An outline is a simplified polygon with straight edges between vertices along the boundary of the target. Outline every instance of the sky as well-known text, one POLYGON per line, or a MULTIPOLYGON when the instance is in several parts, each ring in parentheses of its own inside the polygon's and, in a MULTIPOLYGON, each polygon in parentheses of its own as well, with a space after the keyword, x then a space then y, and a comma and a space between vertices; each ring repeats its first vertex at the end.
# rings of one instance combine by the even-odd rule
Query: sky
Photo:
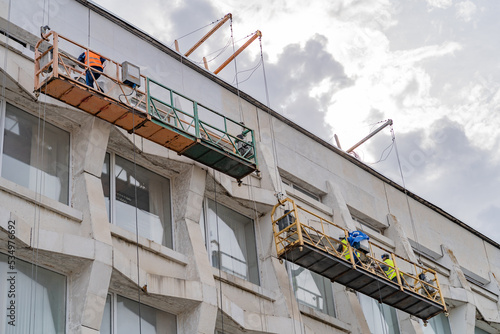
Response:
POLYGON ((500 242, 500 68, 500 19, 500 0, 317 0, 308 2, 293 0, 170 0, 145 0, 138 9, 136 0, 93 0, 98 4, 173 48, 176 38, 183 54, 213 26, 213 22, 232 12, 232 24, 227 23, 188 58, 200 64, 204 55, 212 72, 257 30, 263 32, 261 42, 255 41, 232 63, 219 73, 221 77, 316 135, 334 144, 333 135, 337 134, 342 148, 347 149, 390 118, 394 121, 393 134, 388 127, 354 151, 361 161, 496 241, 500 242))

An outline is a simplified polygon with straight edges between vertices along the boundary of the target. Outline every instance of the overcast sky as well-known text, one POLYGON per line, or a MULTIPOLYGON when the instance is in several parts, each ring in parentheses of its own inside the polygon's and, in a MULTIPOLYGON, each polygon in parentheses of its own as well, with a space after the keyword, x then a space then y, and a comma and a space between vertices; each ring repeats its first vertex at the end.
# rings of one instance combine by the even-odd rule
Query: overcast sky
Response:
MULTIPOLYGON (((408 189, 500 243, 500 37, 500 1, 488 0, 325 0, 305 1, 285 0, 223 0, 219 1, 197 0, 174 1, 146 0, 138 8, 136 0, 93 0, 100 5, 172 47, 175 39, 179 39, 181 52, 185 52, 213 26, 206 26, 229 13, 233 14, 232 30, 236 49, 245 42, 248 35, 260 29, 263 35, 262 44, 270 107, 322 138, 333 143, 333 133, 337 134, 345 150, 378 126, 377 122, 390 118, 394 120, 394 131, 405 183, 408 189)), ((231 64, 219 74, 222 78, 267 104, 264 76, 260 59, 261 46, 256 40, 237 60, 238 77, 235 81, 235 65, 231 64)), ((361 160, 402 185, 396 153, 389 128, 356 150, 361 160)), ((206 56, 212 71, 232 53, 231 26, 227 23, 189 58, 196 62, 206 56)))

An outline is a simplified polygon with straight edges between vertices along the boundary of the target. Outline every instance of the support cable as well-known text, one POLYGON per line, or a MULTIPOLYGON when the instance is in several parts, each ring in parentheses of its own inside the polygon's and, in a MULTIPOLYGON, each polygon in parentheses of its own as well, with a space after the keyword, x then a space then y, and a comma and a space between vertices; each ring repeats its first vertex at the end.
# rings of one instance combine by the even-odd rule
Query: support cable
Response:
MULTIPOLYGON (((242 108, 240 92, 239 88, 238 75, 237 60, 238 59, 234 58, 235 75, 236 79, 236 84, 238 99, 238 105, 240 114, 240 118, 241 122, 244 122, 243 112, 242 108)), ((233 21, 231 16, 230 23, 231 36, 233 51, 233 55, 236 51, 235 50, 235 44, 233 30, 233 21)))
MULTIPOLYGON (((41 197, 45 178, 40 167, 36 169, 35 178, 35 190, 34 213, 33 231, 36 236, 32 236, 32 242, 34 238, 36 243, 32 245, 31 278, 30 301, 29 334, 37 328, 36 319, 37 310, 35 306, 37 304, 38 272, 39 250, 39 240, 41 220, 41 197)), ((46 108, 46 96, 43 103, 38 103, 37 143, 36 148, 36 156, 35 160, 36 166, 44 166, 44 151, 43 146, 45 142, 46 108)), ((42 27, 44 26, 45 20, 45 14, 47 14, 47 20, 48 22, 50 13, 46 10, 45 1, 44 1, 42 19, 42 27)), ((7 58, 9 33, 8 31, 7 37, 6 60, 7 58)), ((9 16, 8 21, 10 27, 10 11, 11 7, 9 3, 9 16)))
MULTIPOLYGON (((139 334, 143 333, 142 332, 142 328, 141 305, 141 297, 140 274, 140 267, 139 244, 139 239, 138 216, 138 195, 137 188, 138 184, 137 177, 136 149, 136 145, 135 138, 136 138, 135 131, 135 127, 134 125, 132 134, 133 140, 133 149, 134 171, 134 188, 135 210, 136 246, 136 252, 137 274, 137 283, 138 305, 139 329, 139 334)), ((135 113, 132 113, 132 124, 135 124, 135 113)))
MULTIPOLYGON (((275 166, 274 166, 276 177, 276 186, 278 187, 276 195, 283 193, 283 188, 279 173, 278 166, 279 162, 278 161, 278 157, 276 145, 274 125, 273 118, 269 112, 270 133, 272 145, 272 149, 275 166)), ((268 86, 267 79, 264 62, 262 43, 261 38, 259 38, 260 46, 260 51, 263 73, 267 107, 270 108, 270 103, 268 86)))
MULTIPOLYGON (((226 17, 223 17, 206 25, 184 35, 178 38, 175 39, 178 40, 179 40, 190 35, 203 29, 209 26, 217 23, 224 19, 226 17)), ((174 45, 174 43, 173 42, 170 46, 170 47, 174 45)))
POLYGON ((418 260, 419 264, 423 264, 421 262, 421 247, 419 242, 414 220, 409 200, 409 197, 405 182, 399 154, 394 130, 392 124, 390 127, 394 145, 396 155, 400 174, 407 205, 409 214, 410 216, 410 220, 412 228, 412 230, 415 240, 418 252, 418 260))
MULTIPOLYGON (((223 302, 222 283, 221 268, 222 264, 220 240, 219 227, 218 205, 217 198, 217 181, 215 176, 217 172, 212 167, 214 178, 214 198, 215 206, 216 226, 217 242, 218 250, 217 255, 218 253, 217 259, 218 263, 217 263, 219 279, 219 295, 220 299, 221 321, 222 333, 224 333, 224 321, 223 302)), ((220 176, 219 181, 221 182, 220 176)))

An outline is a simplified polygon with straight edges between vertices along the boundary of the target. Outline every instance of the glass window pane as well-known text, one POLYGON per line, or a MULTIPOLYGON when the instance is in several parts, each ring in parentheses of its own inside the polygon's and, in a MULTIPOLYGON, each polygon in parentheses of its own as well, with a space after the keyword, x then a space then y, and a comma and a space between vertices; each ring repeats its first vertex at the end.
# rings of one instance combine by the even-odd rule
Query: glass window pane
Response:
POLYGON ((120 157, 116 156, 114 169, 115 175, 116 198, 114 204, 114 208, 117 225, 130 231, 136 234, 136 213, 137 215, 138 227, 139 235, 170 248, 172 248, 172 235, 170 210, 170 185, 169 180, 156 174, 151 172, 146 169, 120 157))
POLYGON ((0 317, 0 327, 2 333, 11 334, 39 333, 50 334, 65 334, 66 304, 66 280, 65 276, 59 274, 40 267, 34 267, 32 264, 16 259, 14 268, 10 267, 7 261, 8 257, 0 252, 0 304, 4 310, 8 310, 11 305, 15 305, 15 315, 12 319, 5 316, 0 317), (36 275, 37 279, 31 279, 36 275), (9 321, 16 321, 10 324, 9 321))
POLYGON ((256 284, 259 284, 259 280, 257 260, 256 244, 253 220, 238 213, 222 205, 218 204, 211 200, 208 200, 207 218, 209 225, 209 249, 211 253, 211 262, 213 266, 220 269, 256 284))
POLYGON ((100 329, 100 334, 110 334, 112 333, 111 322, 112 324, 111 315, 111 295, 108 294, 106 300, 103 316, 100 329))
POLYGON ((110 195, 111 192, 110 187, 110 154, 106 153, 101 177, 101 181, 103 189, 103 192, 105 200, 108 217, 109 222, 111 222, 111 218, 110 195))
POLYGON ((3 153, 2 158, 2 177, 63 203, 69 204, 69 133, 58 128, 46 122, 41 122, 35 117, 7 103, 6 112, 3 153), (39 126, 43 128, 39 137, 38 132, 39 126))
POLYGON ((377 333, 400 334, 396 311, 394 308, 384 304, 379 303, 378 301, 363 294, 358 293, 358 297, 365 317, 368 323, 371 333, 375 334, 377 333))
POLYGON ((443 314, 440 314, 428 320, 427 326, 423 326, 423 324, 422 323, 423 333, 426 334, 451 334, 451 330, 449 324, 448 318, 443 314))
POLYGON ((177 332, 176 325, 176 319, 175 315, 164 312, 117 295, 117 333, 132 333, 153 334, 174 334, 177 332), (139 318, 141 327, 139 330, 139 318))
POLYGON ((477 327, 475 327, 475 331, 474 334, 489 334, 489 333, 477 327))
POLYGON ((296 298, 301 303, 308 306, 335 317, 332 284, 328 279, 293 263, 289 263, 292 277, 292 282, 296 298))

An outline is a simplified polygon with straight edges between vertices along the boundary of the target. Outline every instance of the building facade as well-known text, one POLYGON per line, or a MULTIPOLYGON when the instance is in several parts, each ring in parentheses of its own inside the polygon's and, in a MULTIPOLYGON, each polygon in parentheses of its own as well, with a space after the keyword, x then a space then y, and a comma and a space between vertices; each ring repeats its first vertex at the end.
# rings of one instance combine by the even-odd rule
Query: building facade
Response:
MULTIPOLYGON (((154 39, 91 2, 71 0, 37 1, 30 0, 0 1, 1 58, 0 179, 0 300, 4 314, 0 318, 0 331, 6 333, 348 333, 465 333, 500 333, 500 245, 415 194, 409 192, 346 153, 320 139, 154 39), (143 74, 254 130, 259 171, 243 178, 241 186, 233 178, 46 95, 34 93, 34 49, 48 16, 51 29, 118 62, 128 61, 140 67, 143 74), (280 192, 309 210, 349 230, 360 230, 369 235, 372 242, 436 271, 449 312, 432 318, 425 327, 422 321, 296 265, 278 260, 270 214, 280 192)), ((182 108, 185 100, 174 101, 182 108)))

